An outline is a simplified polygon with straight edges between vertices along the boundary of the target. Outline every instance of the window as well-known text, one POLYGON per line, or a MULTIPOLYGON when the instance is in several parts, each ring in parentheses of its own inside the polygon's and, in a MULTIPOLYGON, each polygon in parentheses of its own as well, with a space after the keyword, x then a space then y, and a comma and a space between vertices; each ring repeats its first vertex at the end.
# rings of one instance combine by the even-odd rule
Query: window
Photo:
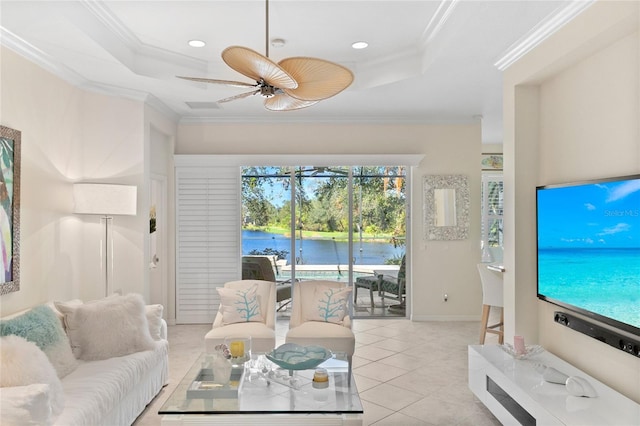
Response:
POLYGON ((482 240, 491 248, 503 248, 503 242, 503 177, 502 173, 483 173, 482 178, 482 199, 481 220, 482 225, 481 230, 482 240))
POLYGON ((345 279, 350 265, 372 265, 399 264, 406 247, 406 179, 404 166, 386 167, 382 166, 356 167, 297 166, 293 167, 244 167, 242 173, 242 243, 244 255, 270 255, 282 260, 286 267, 276 272, 290 271, 288 265, 295 264, 300 278, 305 271, 315 272, 311 278, 322 278, 321 270, 331 271, 325 266, 315 271, 311 265, 334 265, 339 275, 333 279, 345 279), (296 235, 292 242, 290 235, 296 235))
MULTIPOLYGON (((276 281, 322 279, 352 283, 360 276, 371 277, 376 270, 397 271, 406 250, 407 203, 406 196, 406 166, 296 166, 292 167, 242 167, 242 256, 266 256, 270 258, 276 281)), ((354 317, 388 315, 383 304, 374 300, 370 292, 361 291, 362 304, 356 299, 354 317)), ((253 262, 248 258, 243 258, 243 264, 253 262)), ((247 276, 254 274, 247 267, 247 276)))

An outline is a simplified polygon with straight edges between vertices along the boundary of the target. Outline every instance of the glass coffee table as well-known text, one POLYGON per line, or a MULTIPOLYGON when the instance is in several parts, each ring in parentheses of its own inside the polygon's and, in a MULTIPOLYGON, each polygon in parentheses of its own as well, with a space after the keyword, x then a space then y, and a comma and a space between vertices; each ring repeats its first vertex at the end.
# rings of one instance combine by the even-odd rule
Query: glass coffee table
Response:
POLYGON ((317 367, 326 369, 329 383, 313 383, 315 370, 283 370, 261 355, 256 356, 241 367, 234 369, 229 383, 225 387, 207 382, 211 355, 202 354, 158 412, 162 417, 162 426, 193 425, 234 425, 267 424, 288 425, 312 424, 362 426, 363 408, 347 361, 334 356, 317 367))

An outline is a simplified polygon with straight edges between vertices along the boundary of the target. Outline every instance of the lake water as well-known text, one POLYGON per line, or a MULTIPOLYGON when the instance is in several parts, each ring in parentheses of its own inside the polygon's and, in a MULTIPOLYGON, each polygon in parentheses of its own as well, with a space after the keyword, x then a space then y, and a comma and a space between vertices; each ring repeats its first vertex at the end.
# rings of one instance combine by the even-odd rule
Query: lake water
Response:
MULTIPOLYGON (((298 264, 343 264, 348 264, 348 243, 322 239, 305 239, 296 241, 296 252, 295 257, 298 264)), ((374 265, 385 264, 385 259, 400 258, 404 252, 404 247, 395 248, 391 243, 365 242, 354 241, 353 252, 356 264, 367 265, 374 265)), ((260 231, 252 231, 242 230, 242 251, 244 256, 253 250, 262 250, 269 248, 276 250, 285 250, 289 252, 287 256, 288 265, 292 263, 292 257, 290 243, 290 238, 279 234, 273 234, 260 231)))

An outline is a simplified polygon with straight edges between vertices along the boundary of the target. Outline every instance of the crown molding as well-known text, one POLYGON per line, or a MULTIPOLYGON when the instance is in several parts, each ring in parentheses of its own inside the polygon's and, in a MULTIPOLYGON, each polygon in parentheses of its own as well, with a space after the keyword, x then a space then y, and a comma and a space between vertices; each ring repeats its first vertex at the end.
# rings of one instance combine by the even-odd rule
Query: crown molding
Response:
POLYGON ((298 166, 302 164, 321 164, 325 166, 350 166, 364 164, 373 166, 377 165, 392 166, 419 166, 426 154, 397 154, 390 153, 386 154, 297 154, 246 154, 174 154, 174 163, 176 167, 200 167, 223 166, 298 166))
POLYGON ((435 13, 427 25, 421 36, 421 43, 423 50, 429 42, 437 35, 444 25, 457 5, 459 0, 442 0, 435 13))
POLYGON ((500 71, 503 71, 529 52, 593 4, 596 0, 574 0, 569 5, 558 8, 548 16, 535 27, 505 51, 494 64, 500 71))
POLYGON ((273 116, 267 117, 246 116, 242 117, 235 116, 229 117, 182 116, 179 121, 179 124, 189 125, 212 124, 323 124, 361 124, 392 125, 396 124, 409 125, 465 125, 477 122, 472 119, 463 119, 424 117, 400 117, 378 116, 345 117, 343 116, 311 117, 305 117, 274 119, 273 116))
POLYGON ((0 44, 6 47, 51 73, 71 84, 75 86, 81 86, 87 83, 87 80, 79 74, 65 66, 41 50, 26 41, 4 27, 0 26, 0 44))
POLYGON ((182 54, 163 49, 144 43, 121 21, 116 16, 102 1, 92 0, 81 0, 81 4, 113 35, 120 41, 131 54, 135 56, 137 62, 150 58, 183 66, 204 73, 207 71, 208 65, 207 61, 195 58, 182 54))
POLYGON ((177 122, 180 119, 180 115, 170 108, 156 97, 146 92, 92 81, 71 70, 42 51, 24 40, 0 25, 0 44, 8 48, 33 63, 79 89, 111 96, 118 96, 129 99, 142 102, 151 106, 167 116, 177 122))
POLYGON ((182 116, 168 106, 158 98, 155 95, 147 94, 145 101, 145 103, 170 119, 175 122, 178 123, 181 117, 182 116))

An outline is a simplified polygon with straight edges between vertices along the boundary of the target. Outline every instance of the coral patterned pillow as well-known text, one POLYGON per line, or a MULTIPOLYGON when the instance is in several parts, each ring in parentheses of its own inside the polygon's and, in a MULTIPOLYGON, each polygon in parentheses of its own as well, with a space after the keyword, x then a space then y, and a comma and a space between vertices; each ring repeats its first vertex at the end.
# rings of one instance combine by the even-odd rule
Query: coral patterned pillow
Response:
POLYGON ((245 288, 217 288, 221 300, 220 309, 223 319, 223 324, 229 324, 245 322, 265 322, 260 307, 259 298, 257 292, 259 285, 255 284, 245 288))
POLYGON ((314 291, 313 297, 309 306, 305 309, 306 315, 306 320, 326 322, 341 324, 347 313, 348 300, 352 289, 343 287, 317 286, 314 291))

